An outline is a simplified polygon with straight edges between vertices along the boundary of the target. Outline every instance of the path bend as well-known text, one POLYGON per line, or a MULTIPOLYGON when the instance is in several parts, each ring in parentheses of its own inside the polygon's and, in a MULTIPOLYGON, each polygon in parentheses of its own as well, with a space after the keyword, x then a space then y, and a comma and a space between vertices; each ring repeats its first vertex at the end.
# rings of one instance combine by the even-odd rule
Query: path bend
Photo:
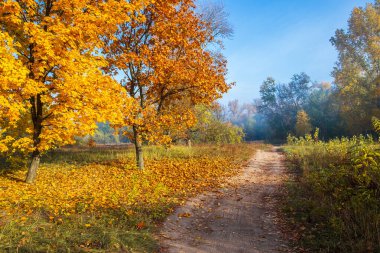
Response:
POLYGON ((203 194, 191 199, 183 206, 177 209, 164 223, 159 235, 162 253, 252 253, 265 252, 272 253, 289 251, 280 229, 276 206, 284 179, 285 169, 283 156, 275 147, 270 150, 258 150, 245 169, 239 174, 229 180, 226 186, 216 191, 203 194), (180 218, 181 214, 190 214, 190 217, 180 218))

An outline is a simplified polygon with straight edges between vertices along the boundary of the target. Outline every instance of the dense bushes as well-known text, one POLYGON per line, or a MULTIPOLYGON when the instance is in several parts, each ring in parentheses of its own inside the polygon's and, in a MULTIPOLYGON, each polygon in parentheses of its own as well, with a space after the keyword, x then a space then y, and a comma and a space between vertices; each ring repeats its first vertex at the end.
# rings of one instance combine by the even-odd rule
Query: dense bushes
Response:
POLYGON ((303 230, 301 243, 312 250, 324 252, 380 252, 380 145, 370 137, 354 137, 350 139, 345 138, 332 140, 326 143, 319 141, 308 134, 305 138, 288 137, 288 144, 285 149, 287 160, 296 173, 296 182, 291 185, 287 208, 289 212, 303 230))
POLYGON ((208 143, 209 144, 236 144, 241 143, 244 139, 244 132, 242 128, 227 121, 222 118, 221 114, 221 108, 217 105, 212 106, 214 107, 198 106, 195 109, 195 113, 197 120, 197 124, 188 131, 188 138, 195 143, 202 144, 208 143))

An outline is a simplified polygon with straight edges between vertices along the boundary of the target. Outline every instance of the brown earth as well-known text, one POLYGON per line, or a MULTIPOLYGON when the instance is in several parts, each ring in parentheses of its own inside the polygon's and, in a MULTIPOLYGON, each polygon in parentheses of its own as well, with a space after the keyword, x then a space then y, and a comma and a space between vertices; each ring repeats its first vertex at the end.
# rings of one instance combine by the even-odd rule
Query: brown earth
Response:
POLYGON ((245 252, 249 253, 264 252, 289 252, 290 250, 281 232, 277 204, 281 195, 283 181, 286 176, 283 160, 283 155, 274 148, 270 150, 258 150, 246 168, 238 175, 230 180, 219 190, 200 195, 190 200, 167 219, 159 233, 159 238, 161 246, 161 252, 196 253, 224 253, 245 252))

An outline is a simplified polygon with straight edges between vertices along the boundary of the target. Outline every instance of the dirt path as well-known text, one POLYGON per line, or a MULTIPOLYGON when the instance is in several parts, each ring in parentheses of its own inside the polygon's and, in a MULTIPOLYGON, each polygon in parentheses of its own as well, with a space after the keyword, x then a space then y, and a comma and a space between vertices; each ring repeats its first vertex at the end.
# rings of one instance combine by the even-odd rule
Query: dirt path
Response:
POLYGON ((282 155, 274 149, 270 151, 259 150, 239 176, 233 178, 220 190, 198 196, 190 200, 166 220, 160 233, 161 246, 161 252, 206 253, 263 252, 285 252, 289 250, 281 236, 275 205, 283 178, 284 168, 282 155))

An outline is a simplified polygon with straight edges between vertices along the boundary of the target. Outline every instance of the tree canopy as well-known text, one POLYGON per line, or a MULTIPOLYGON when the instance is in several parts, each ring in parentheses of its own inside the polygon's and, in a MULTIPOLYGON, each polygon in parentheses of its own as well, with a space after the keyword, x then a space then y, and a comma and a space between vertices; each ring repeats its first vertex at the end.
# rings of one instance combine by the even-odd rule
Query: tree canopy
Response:
POLYGON ((214 27, 211 22, 202 20, 202 16, 196 14, 194 0, 176 0, 166 1, 160 0, 145 6, 136 16, 144 15, 145 19, 142 23, 138 20, 124 23, 117 32, 115 38, 109 41, 107 49, 107 58, 110 63, 108 71, 122 75, 120 83, 129 97, 133 99, 133 111, 125 113, 124 120, 124 125, 131 126, 132 131, 127 133, 136 146, 137 161, 138 167, 143 168, 142 147, 143 142, 166 144, 171 142, 170 133, 173 129, 184 131, 195 122, 192 108, 197 104, 208 104, 221 97, 230 87, 224 79, 227 72, 225 59, 220 54, 215 55, 206 47, 216 39, 213 35, 214 27))
POLYGON ((33 161, 27 177, 27 182, 33 182, 35 177, 41 153, 46 151, 53 147, 74 142, 74 136, 90 133, 95 130, 97 121, 120 120, 120 104, 129 105, 127 100, 118 84, 109 76, 105 75, 102 69, 108 64, 100 50, 104 47, 104 38, 113 37, 118 26, 123 22, 129 22, 134 18, 131 14, 143 7, 143 1, 134 1, 133 4, 126 1, 94 1, 90 2, 78 1, 38 1, 23 0, 0 2, 0 51, 2 55, 0 62, 0 75, 1 79, 0 98, 1 120, 0 124, 1 134, 0 144, 1 150, 11 152, 18 150, 32 153, 33 161))

